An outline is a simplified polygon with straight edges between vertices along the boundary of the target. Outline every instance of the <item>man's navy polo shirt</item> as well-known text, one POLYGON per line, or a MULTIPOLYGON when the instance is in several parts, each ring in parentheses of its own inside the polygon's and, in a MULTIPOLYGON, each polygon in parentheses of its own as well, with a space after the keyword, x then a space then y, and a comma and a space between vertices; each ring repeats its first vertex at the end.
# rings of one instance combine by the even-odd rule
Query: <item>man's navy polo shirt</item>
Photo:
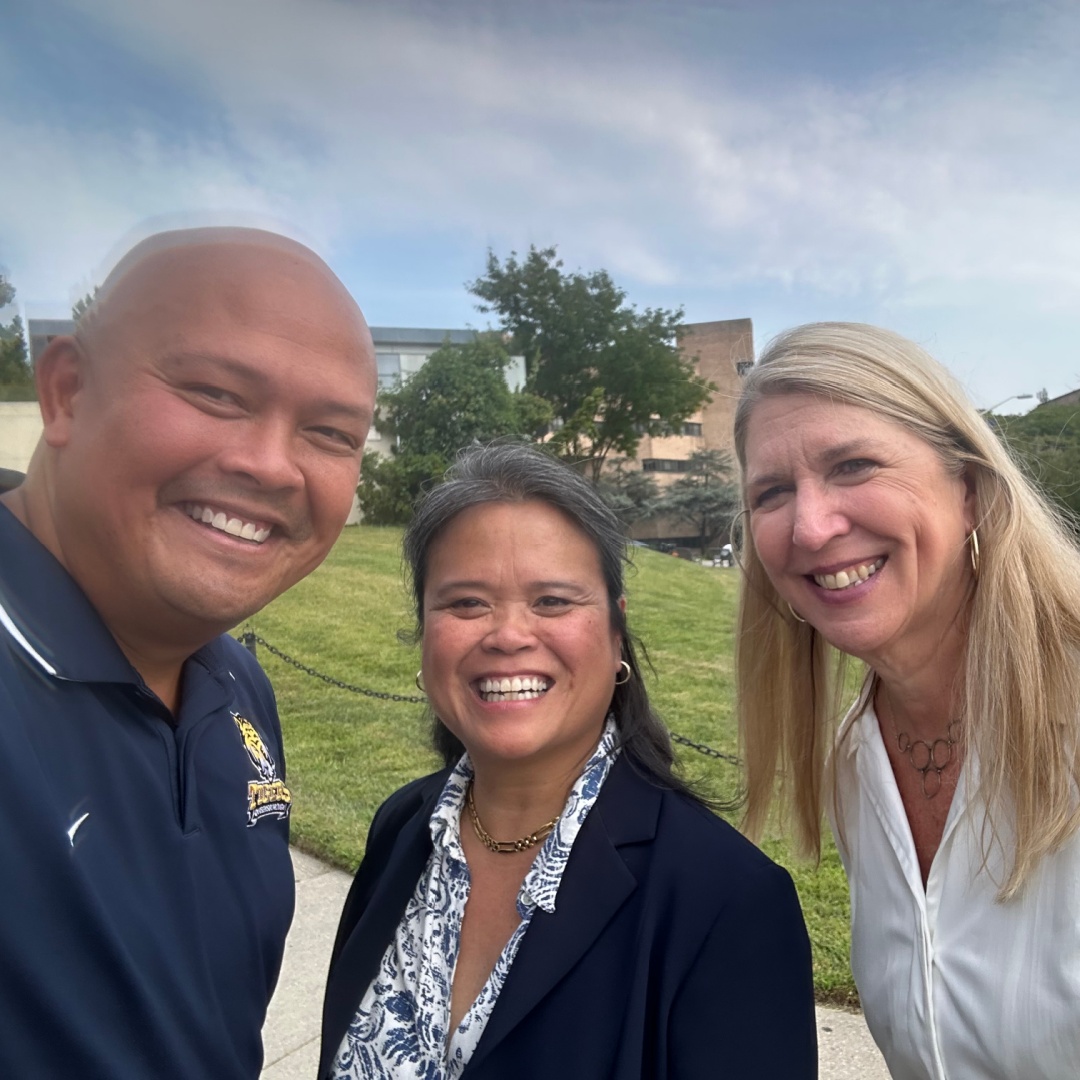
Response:
POLYGON ((5 507, 0 506, 0 870, 0 1078, 101 1080, 255 1080, 262 1065, 261 1025, 276 981, 295 899, 288 843, 289 794, 284 784, 280 730, 270 686, 254 658, 226 636, 193 654, 183 669, 180 710, 174 727, 166 707, 146 687, 73 579, 5 507))

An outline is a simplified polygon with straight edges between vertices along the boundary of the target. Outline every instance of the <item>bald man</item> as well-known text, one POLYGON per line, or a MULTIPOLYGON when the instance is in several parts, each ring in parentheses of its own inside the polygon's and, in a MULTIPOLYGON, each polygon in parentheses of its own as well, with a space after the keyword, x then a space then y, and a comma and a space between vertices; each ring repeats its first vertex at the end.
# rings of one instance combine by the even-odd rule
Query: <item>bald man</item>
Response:
POLYGON ((291 804, 273 695, 261 669, 226 632, 317 567, 337 538, 352 504, 376 389, 373 345, 362 314, 340 282, 312 252, 289 240, 260 231, 214 229, 163 234, 139 245, 112 272, 74 337, 55 338, 39 359, 35 373, 45 429, 23 483, 0 497, 0 857, 5 879, 0 918, 0 1077, 95 1080, 255 1080, 262 1065, 261 1027, 277 976, 295 899, 287 833, 291 804))

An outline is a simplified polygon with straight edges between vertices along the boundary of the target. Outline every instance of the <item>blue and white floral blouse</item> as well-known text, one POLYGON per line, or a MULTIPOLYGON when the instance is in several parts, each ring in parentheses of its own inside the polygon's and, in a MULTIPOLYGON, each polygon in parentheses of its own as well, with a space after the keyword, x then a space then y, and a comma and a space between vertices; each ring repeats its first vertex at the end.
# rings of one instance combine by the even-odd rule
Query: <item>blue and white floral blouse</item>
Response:
POLYGON ((609 716, 597 747, 571 791, 559 821, 542 846, 524 880, 516 902, 521 921, 502 952, 488 980, 456 1030, 448 1035, 452 981, 459 950, 461 925, 470 889, 470 876, 460 840, 460 821, 473 768, 466 754, 451 773, 431 817, 432 852, 383 959, 338 1050, 332 1071, 333 1080, 454 1080, 459 1077, 478 1044, 536 908, 554 913, 558 889, 574 842, 619 751, 614 720, 609 716))

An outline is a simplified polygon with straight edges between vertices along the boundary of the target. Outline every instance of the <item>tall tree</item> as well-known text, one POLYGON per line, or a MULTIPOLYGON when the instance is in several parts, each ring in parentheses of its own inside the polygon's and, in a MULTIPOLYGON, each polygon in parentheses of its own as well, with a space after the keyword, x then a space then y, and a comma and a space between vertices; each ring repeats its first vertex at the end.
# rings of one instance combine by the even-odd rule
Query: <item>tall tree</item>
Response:
POLYGON ((678 425, 704 404, 715 387, 697 374, 693 360, 682 355, 676 342, 682 323, 682 310, 636 309, 603 269, 592 273, 564 273, 555 248, 531 249, 522 261, 513 251, 504 262, 489 250, 485 274, 466 286, 480 301, 479 310, 499 316, 502 328, 512 333, 515 350, 525 356, 529 388, 550 402, 558 425, 556 447, 568 458, 586 462, 596 483, 606 459, 611 452, 634 458, 642 434, 661 435, 678 425))
MULTIPOLYGON (((22 318, 16 313, 9 323, 0 323, 0 392, 0 399, 33 398, 33 374, 30 365, 22 318)), ((4 276, 0 274, 0 310, 13 303, 17 291, 4 276)))
POLYGON ((654 513, 691 525, 703 548, 708 548, 730 529, 733 516, 739 504, 738 492, 731 481, 732 467, 730 457, 721 450, 706 450, 693 453, 689 458, 688 471, 670 486, 654 504, 654 513))
POLYGON ((628 459, 620 457, 610 460, 597 485, 597 491, 626 527, 654 515, 654 504, 659 499, 659 488, 653 475, 628 466, 628 459))

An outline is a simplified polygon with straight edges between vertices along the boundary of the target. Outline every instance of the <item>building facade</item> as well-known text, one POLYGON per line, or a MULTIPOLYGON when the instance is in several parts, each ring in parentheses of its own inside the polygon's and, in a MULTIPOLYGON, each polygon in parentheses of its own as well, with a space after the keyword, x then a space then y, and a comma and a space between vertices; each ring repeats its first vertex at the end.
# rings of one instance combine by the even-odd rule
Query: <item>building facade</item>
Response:
MULTIPOLYGON (((733 418, 742 380, 754 362, 753 326, 750 318, 686 324, 678 344, 684 355, 695 358, 698 373, 717 387, 710 400, 675 433, 658 437, 644 436, 639 443, 636 461, 629 463, 628 468, 638 468, 652 475, 662 490, 687 472, 690 455, 697 451, 718 450, 733 456, 733 418)), ((636 523, 631 529, 631 538, 647 542, 694 546, 698 538, 686 535, 688 524, 660 517, 636 523)))
POLYGON ((0 402, 0 468, 25 473, 33 452, 44 429, 37 401, 24 402, 0 402))

